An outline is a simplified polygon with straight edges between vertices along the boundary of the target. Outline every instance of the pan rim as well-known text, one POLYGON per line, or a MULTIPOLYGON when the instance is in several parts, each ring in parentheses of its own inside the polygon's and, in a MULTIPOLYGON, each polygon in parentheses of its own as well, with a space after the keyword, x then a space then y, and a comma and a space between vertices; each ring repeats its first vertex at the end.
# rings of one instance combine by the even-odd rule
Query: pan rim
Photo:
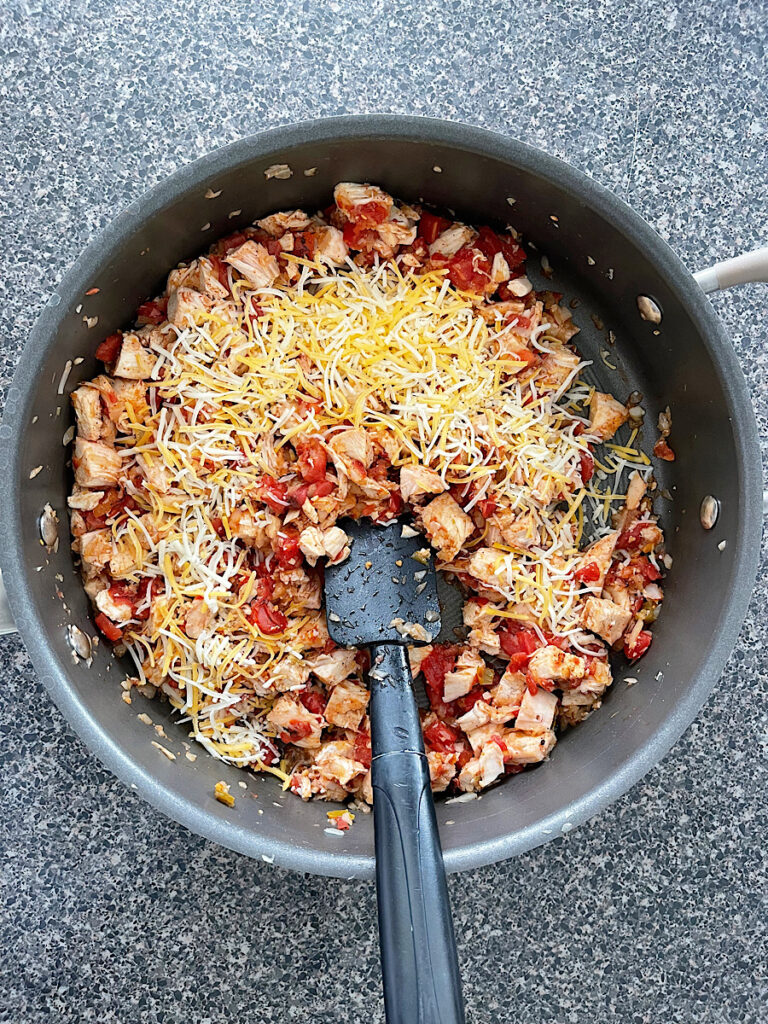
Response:
MULTIPOLYGON (((744 513, 736 536, 732 590, 707 657, 674 711, 627 759, 618 770, 559 811, 513 833, 445 852, 446 868, 452 872, 486 865, 524 852, 562 833, 563 826, 581 824, 623 794, 661 760, 693 719, 719 677, 743 623, 757 571, 762 525, 761 503, 762 469, 757 427, 745 379, 734 350, 714 310, 686 267, 653 228, 613 193, 568 164, 525 143, 460 122, 413 116, 369 114, 317 119, 273 128, 222 147, 180 168, 129 205, 92 240, 55 289, 61 295, 82 294, 97 267, 147 220, 191 189, 205 187, 218 173, 311 142, 335 142, 370 137, 449 146, 512 163, 574 196, 617 229, 650 258, 693 323, 711 357, 733 419, 740 493, 744 513)), ((56 704, 83 741, 118 778, 135 788, 151 805, 196 833, 248 856, 265 858, 289 869, 342 877, 374 877, 374 856, 302 848, 274 838, 265 838, 192 803, 133 761, 124 745, 88 714, 70 683, 66 665, 54 656, 46 638, 46 627, 26 585, 27 569, 20 540, 21 438, 40 365, 61 322, 67 303, 44 308, 22 353, 11 388, 17 388, 24 402, 6 406, 0 450, 5 456, 10 485, 0 496, 0 564, 16 621, 35 669, 56 704)))

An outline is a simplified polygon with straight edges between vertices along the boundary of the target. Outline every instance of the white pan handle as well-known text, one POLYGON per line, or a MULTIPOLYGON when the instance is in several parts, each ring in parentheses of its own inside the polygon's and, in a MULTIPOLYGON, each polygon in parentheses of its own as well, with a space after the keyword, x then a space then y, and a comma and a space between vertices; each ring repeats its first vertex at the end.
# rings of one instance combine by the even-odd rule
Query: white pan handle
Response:
POLYGON ((705 293, 709 293, 743 284, 758 282, 768 282, 768 246, 727 260, 694 274, 694 278, 705 293))
POLYGON ((2 575, 0 572, 0 635, 4 635, 16 632, 16 627, 11 612, 10 607, 2 580, 2 575))

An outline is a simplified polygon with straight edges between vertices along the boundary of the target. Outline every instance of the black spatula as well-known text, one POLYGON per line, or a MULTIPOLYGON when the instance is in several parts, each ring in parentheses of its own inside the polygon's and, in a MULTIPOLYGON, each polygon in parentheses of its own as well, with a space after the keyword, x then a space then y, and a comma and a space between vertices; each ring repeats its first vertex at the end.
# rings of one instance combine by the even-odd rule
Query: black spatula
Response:
POLYGON ((430 786, 429 771, 414 694, 406 644, 437 636, 441 626, 435 572, 431 558, 424 559, 425 540, 399 521, 384 527, 363 520, 339 523, 351 539, 351 555, 342 564, 325 567, 326 610, 330 635, 338 645, 370 647, 370 705, 378 914, 386 1015, 389 1024, 463 1024, 465 1018, 444 867, 430 786))

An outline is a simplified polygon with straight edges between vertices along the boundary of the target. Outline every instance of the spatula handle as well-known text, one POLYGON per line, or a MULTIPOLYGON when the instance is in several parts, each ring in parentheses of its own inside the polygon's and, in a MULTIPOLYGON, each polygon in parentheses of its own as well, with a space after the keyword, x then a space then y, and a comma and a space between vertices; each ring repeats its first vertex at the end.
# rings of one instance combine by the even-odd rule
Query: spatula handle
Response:
POLYGON ((388 1024, 464 1024, 465 1019, 455 943, 444 866, 430 786, 429 769, 412 688, 407 649, 396 645, 382 645, 372 648, 371 693, 372 764, 378 912, 386 1017, 388 1024))

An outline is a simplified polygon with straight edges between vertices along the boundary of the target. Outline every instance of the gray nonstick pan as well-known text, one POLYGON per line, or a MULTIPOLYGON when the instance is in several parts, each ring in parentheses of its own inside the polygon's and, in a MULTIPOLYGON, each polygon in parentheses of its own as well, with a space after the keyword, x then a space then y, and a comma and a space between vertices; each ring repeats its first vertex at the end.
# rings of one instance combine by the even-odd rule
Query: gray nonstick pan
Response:
MULTIPOLYGON (((665 585, 665 601, 648 655, 631 669, 639 683, 627 688, 621 665, 601 710, 562 737, 550 760, 472 799, 437 804, 446 867, 453 872, 504 859, 570 830, 620 795, 662 757, 693 718, 718 678, 742 623, 757 567, 762 505, 761 464, 754 416, 737 358, 703 291, 749 280, 766 280, 766 253, 726 263, 695 278, 647 224, 618 199, 573 168, 519 142, 459 124, 416 118, 370 116, 322 120, 276 129, 233 144, 185 167, 125 211, 84 253, 56 290, 31 334, 8 395, 0 438, 0 561, 13 619, 50 694, 80 736, 101 760, 160 810, 189 828, 234 850, 297 870, 347 877, 374 876, 372 816, 359 814, 350 832, 326 832, 328 804, 300 802, 269 776, 248 784, 260 799, 240 799, 229 809, 213 799, 215 782, 227 780, 236 794, 239 771, 200 753, 193 764, 184 756, 185 728, 172 722, 167 704, 120 701, 121 668, 105 643, 93 647, 91 663, 72 654, 96 633, 69 548, 65 503, 70 484, 63 438, 72 421, 68 392, 98 372, 94 351, 99 339, 130 322, 138 305, 161 288, 170 267, 203 251, 218 237, 278 209, 325 207, 338 181, 372 181, 398 197, 449 209, 470 223, 515 224, 531 248, 531 271, 545 255, 554 272, 548 286, 580 302, 573 315, 582 330, 576 344, 592 363, 593 380, 623 399, 637 389, 647 410, 645 447, 653 446, 657 413, 671 406, 676 462, 655 465, 662 496, 658 505, 674 564, 665 585), (47 503, 58 514, 60 541, 50 552, 41 543, 40 520, 47 503), (141 711, 164 725, 172 760, 151 744, 156 734, 136 717, 141 711), (699 511, 705 496, 717 499, 715 528, 703 529, 699 511), (286 165, 291 174, 266 175, 276 165, 286 165)), ((49 542, 53 525, 48 514, 43 518, 49 542)))

